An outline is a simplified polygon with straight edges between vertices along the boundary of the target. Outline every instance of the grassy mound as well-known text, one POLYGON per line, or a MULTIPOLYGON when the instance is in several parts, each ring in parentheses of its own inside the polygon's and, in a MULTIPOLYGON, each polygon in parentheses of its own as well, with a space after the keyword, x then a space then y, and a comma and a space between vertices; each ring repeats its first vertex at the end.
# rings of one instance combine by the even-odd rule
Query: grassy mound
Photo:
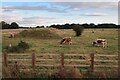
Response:
POLYGON ((57 34, 57 32, 55 30, 51 29, 34 29, 30 30, 25 30, 19 33, 19 35, 20 37, 29 38, 44 39, 56 39, 61 38, 59 34, 57 34))

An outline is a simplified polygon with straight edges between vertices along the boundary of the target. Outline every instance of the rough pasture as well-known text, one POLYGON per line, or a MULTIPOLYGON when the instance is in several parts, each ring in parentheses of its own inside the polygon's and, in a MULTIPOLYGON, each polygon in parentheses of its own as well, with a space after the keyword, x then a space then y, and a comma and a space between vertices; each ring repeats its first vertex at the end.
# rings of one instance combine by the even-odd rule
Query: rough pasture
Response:
MULTIPOLYGON (((53 64, 56 62, 55 58, 51 58, 51 56, 47 56, 46 53, 49 54, 54 53, 59 55, 62 53, 67 54, 70 56, 65 56, 68 60, 74 58, 72 59, 76 59, 76 61, 80 60, 81 57, 77 56, 71 56, 69 55, 71 54, 75 55, 84 54, 86 55, 87 54, 89 55, 90 53, 101 54, 103 55, 108 54, 117 55, 118 49, 118 32, 114 29, 104 29, 104 32, 102 29, 98 29, 94 30, 94 32, 95 33, 91 32, 93 29, 85 29, 83 33, 80 37, 75 37, 75 32, 72 30, 64 30, 50 29, 46 29, 44 30, 52 33, 50 34, 56 34, 60 37, 53 38, 57 35, 55 35, 51 38, 47 38, 45 37, 47 36, 50 37, 49 36, 45 34, 46 36, 41 36, 43 32, 36 32, 40 34, 34 35, 30 32, 29 34, 32 34, 32 36, 26 35, 29 37, 24 37, 20 36, 19 32, 22 32, 23 30, 3 30, 2 33, 3 41, 2 39, 3 52, 5 51, 4 47, 8 46, 9 44, 13 45, 17 45, 18 43, 21 39, 30 44, 30 49, 23 53, 21 54, 25 54, 32 55, 30 54, 34 52, 38 55, 42 55, 44 54, 44 56, 42 56, 43 59, 47 61, 46 62, 42 61, 39 62, 40 65, 40 62, 46 64, 46 65, 50 63, 53 64), (108 43, 108 47, 105 48, 101 47, 94 47, 92 44, 93 41, 98 38, 102 38, 106 39, 108 43), (65 37, 68 36, 72 37, 72 41, 73 41, 72 45, 60 45, 60 42, 63 37, 65 37), (18 36, 17 34, 15 38, 9 38, 9 33, 10 31, 15 32, 17 32, 18 36), (45 59, 49 58, 49 57, 55 61, 50 61, 50 62, 45 59), (36 37, 37 35, 37 39, 36 37), (38 37, 39 35, 40 37, 38 37), (96 52, 98 53, 95 53, 96 52)), ((24 71, 23 71, 31 76, 32 73, 37 73, 37 74, 40 78, 39 73, 40 72, 45 72, 44 78, 46 74, 54 74, 55 71, 59 69, 53 68, 55 69, 53 69, 42 67, 41 69, 37 68, 39 69, 34 70, 34 72, 31 70, 33 69, 28 69, 24 71), (42 70, 44 71, 41 71, 42 70)), ((101 57, 95 57, 95 59, 101 59, 101 61, 104 61, 106 58, 109 62, 109 60, 117 60, 116 58, 108 56, 102 57, 104 56, 99 56, 101 57)), ((89 61, 83 63, 79 62, 65 62, 65 64, 75 64, 77 65, 88 64, 89 61)), ((108 68, 102 69, 101 67, 100 69, 100 73, 101 74, 97 73, 99 75, 94 74, 97 76, 104 76, 105 72, 104 70, 108 70, 108 68)), ((112 65, 116 65, 115 61, 114 63, 112 63, 98 62, 94 64, 100 66, 97 64, 104 65, 108 65, 108 64, 112 65)), ((20 56, 16 57, 13 57, 13 59, 20 59, 27 58, 24 56, 20 57, 20 56)), ((80 70, 86 70, 86 68, 76 68, 78 69, 77 73, 80 70)), ((84 73, 83 72, 84 76, 88 76, 91 74, 84 73)), ((72 66, 71 68, 67 68, 69 72, 70 69, 74 69, 72 66)), ((110 77, 112 74, 113 76, 113 72, 109 72, 110 77)), ((45 29, 37 29, 37 31, 40 31, 45 29)), ((23 60, 21 64, 25 64, 27 63, 23 63, 23 60)), ((31 60, 30 61, 29 63, 31 64, 31 60)), ((15 54, 19 54, 21 53, 17 53, 15 54)), ((41 56, 40 57, 40 58, 37 59, 41 59, 41 56)), ((27 57, 29 58, 31 59, 31 57, 27 57)), ((110 70, 112 69, 110 68, 109 68, 110 70)), ((106 74, 108 74, 107 72, 106 74)), ((115 73, 114 75, 116 75, 115 73)), ((23 74, 22 76, 24 76, 23 74)))
MULTIPOLYGON (((3 47, 3 51, 4 51, 4 47, 8 46, 11 42, 12 45, 17 45, 18 43, 21 39, 29 43, 30 45, 30 49, 26 51, 26 53, 30 53, 34 51, 34 52, 39 54, 44 53, 64 53, 62 52, 67 53, 76 53, 80 54, 82 53, 87 54, 95 52, 102 54, 117 54, 118 48, 118 32, 114 29, 104 29, 104 31, 101 29, 95 29, 93 34, 92 32, 90 31, 94 29, 85 29, 83 33, 80 37, 75 37, 75 32, 72 30, 64 30, 50 29, 46 29, 49 30, 51 33, 52 31, 52 36, 54 32, 54 34, 56 34, 60 36, 59 38, 49 39, 51 38, 47 39, 48 38, 42 39, 47 36, 43 36, 39 38, 31 37, 23 37, 7 38, 9 37, 9 33, 12 31, 12 32, 16 32, 18 33, 22 31, 22 30, 2 30, 2 35, 3 39, 2 43, 3 47), (92 43, 95 39, 99 39, 97 38, 103 38, 107 40, 108 44, 107 43, 108 47, 106 48, 98 47, 94 47, 93 48, 92 43), (73 45, 61 45, 59 44, 60 40, 64 37, 65 37, 68 36, 72 37, 73 45)), ((38 36, 41 34, 39 33, 40 34, 36 36, 38 36)), ((39 30, 38 28, 37 30, 39 30)))

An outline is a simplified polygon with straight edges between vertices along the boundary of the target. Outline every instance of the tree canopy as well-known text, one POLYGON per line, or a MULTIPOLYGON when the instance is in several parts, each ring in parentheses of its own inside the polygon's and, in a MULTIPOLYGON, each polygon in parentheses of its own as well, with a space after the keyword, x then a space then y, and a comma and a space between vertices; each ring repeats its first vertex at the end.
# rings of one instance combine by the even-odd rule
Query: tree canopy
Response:
POLYGON ((2 29, 18 29, 19 27, 19 25, 15 22, 11 22, 13 23, 9 24, 3 21, 1 21, 0 24, 2 29))

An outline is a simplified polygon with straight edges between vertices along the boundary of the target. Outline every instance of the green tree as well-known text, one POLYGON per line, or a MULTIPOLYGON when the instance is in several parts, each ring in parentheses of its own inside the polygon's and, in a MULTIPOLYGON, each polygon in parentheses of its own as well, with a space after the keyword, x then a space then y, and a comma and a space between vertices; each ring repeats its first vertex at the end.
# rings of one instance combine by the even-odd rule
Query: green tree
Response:
POLYGON ((10 29, 15 29, 19 28, 19 26, 16 22, 12 22, 10 26, 12 28, 10 29))
POLYGON ((0 28, 3 29, 9 29, 10 27, 10 25, 4 21, 1 21, 0 24, 0 28))
POLYGON ((80 24, 77 24, 73 26, 72 27, 76 34, 76 36, 80 36, 82 33, 84 29, 84 27, 79 25, 80 24))

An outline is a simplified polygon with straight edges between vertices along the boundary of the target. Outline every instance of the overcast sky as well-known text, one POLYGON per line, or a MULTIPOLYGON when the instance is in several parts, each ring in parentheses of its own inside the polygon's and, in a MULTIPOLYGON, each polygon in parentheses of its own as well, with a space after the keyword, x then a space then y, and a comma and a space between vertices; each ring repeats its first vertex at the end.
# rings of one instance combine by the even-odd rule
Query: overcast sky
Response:
POLYGON ((118 24, 118 2, 3 2, 1 6, 2 6, 2 13, 0 15, 2 15, 2 20, 3 20, 9 23, 13 22, 17 22, 20 26, 32 26, 34 27, 38 25, 40 26, 43 25, 48 26, 52 24, 56 24, 75 23, 81 23, 79 24, 86 23, 96 23, 94 24, 103 23, 113 23, 118 24))
POLYGON ((2 0, 2 2, 76 2, 74 1, 79 2, 95 2, 93 1, 98 2, 116 2, 120 1, 120 0, 2 0))

